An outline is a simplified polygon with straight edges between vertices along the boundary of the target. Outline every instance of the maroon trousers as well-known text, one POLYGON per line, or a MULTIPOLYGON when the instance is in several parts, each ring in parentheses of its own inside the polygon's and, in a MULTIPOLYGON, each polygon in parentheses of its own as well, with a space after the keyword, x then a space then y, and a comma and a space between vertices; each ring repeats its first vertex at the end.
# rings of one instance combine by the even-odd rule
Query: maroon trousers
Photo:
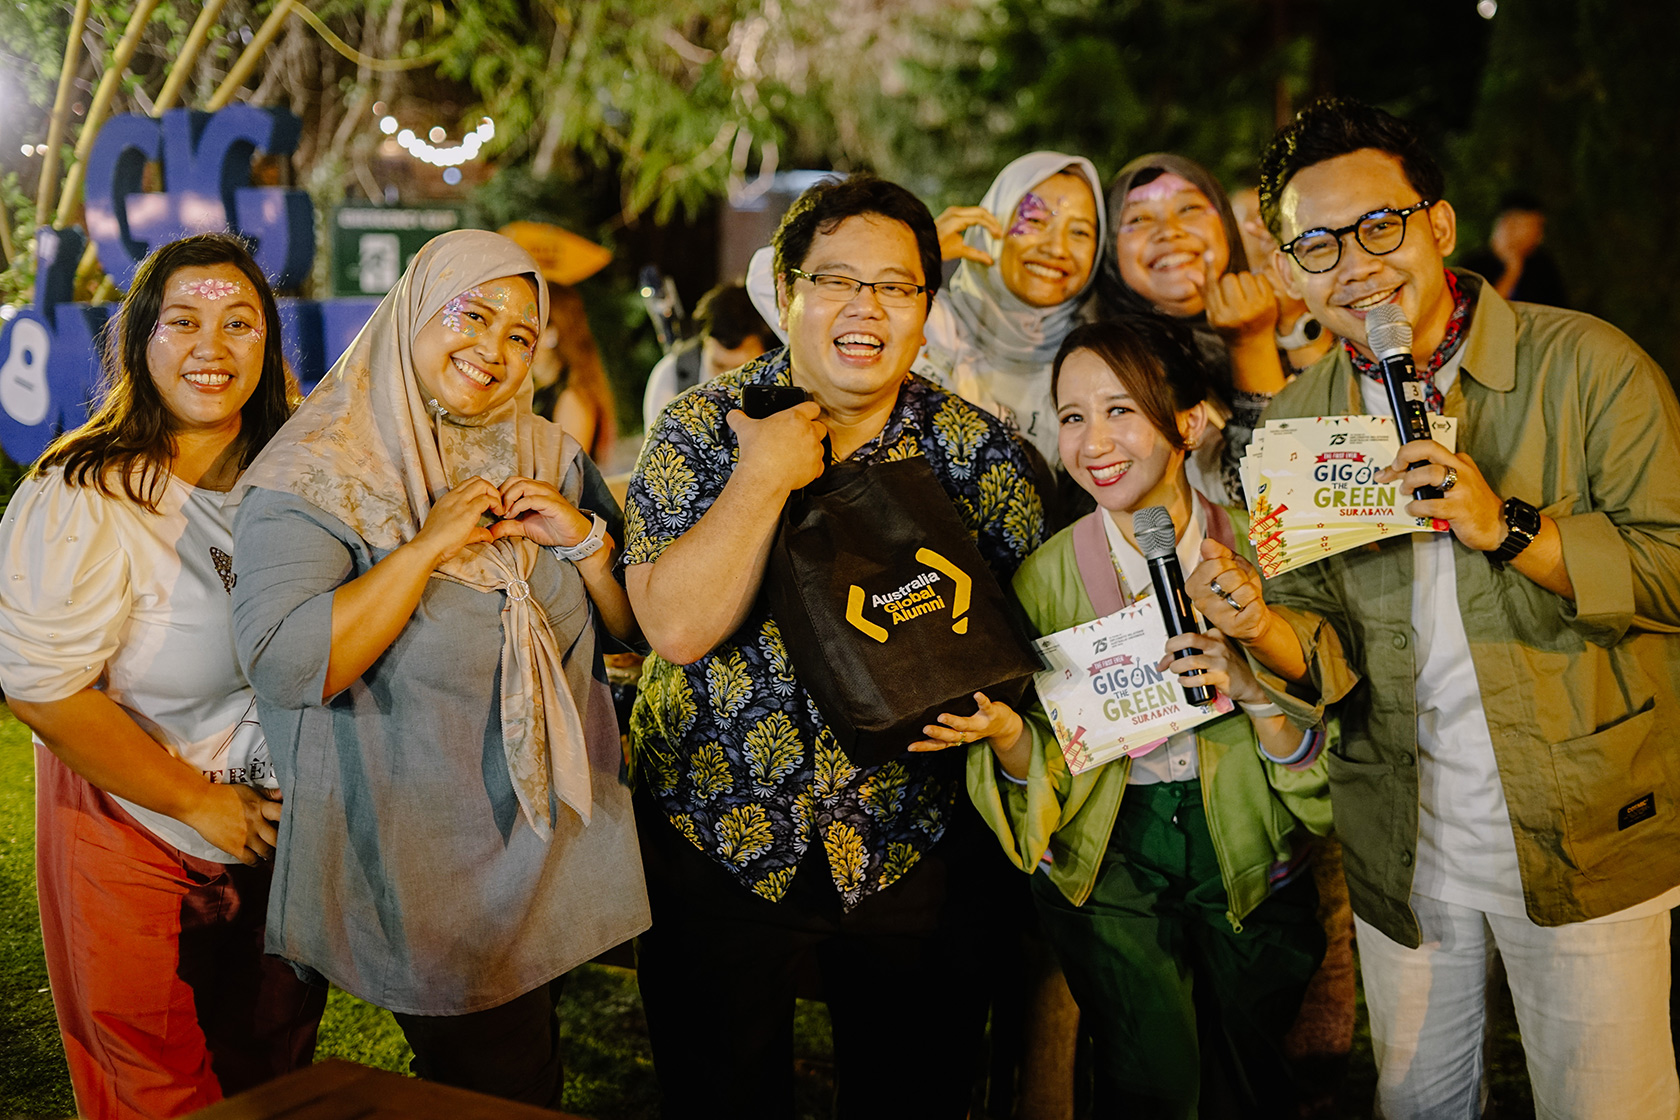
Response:
POLYGON ((262 953, 271 868, 209 862, 184 854, 146 829, 115 802, 37 743, 37 874, 43 938, 54 1003, 80 1115, 91 1120, 179 1117, 310 1062, 327 990, 302 983, 285 962, 262 953))

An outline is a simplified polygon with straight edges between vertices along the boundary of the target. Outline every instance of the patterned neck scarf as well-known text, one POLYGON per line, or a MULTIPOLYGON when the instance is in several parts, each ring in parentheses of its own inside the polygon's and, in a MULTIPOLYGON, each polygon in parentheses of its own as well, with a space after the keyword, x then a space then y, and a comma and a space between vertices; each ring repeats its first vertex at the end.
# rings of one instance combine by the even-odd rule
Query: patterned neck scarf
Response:
MULTIPOLYGON (((1425 401, 1428 411, 1439 414, 1444 408, 1444 395, 1435 384, 1434 376, 1457 350, 1469 320, 1473 302, 1450 270, 1444 270, 1446 285, 1453 301, 1453 308, 1441 342, 1431 355, 1425 367, 1416 370, 1425 388, 1425 401)), ((1380 364, 1363 356, 1347 339, 1341 339, 1342 344, 1349 356, 1356 371, 1380 384, 1384 384, 1385 380, 1380 364)))

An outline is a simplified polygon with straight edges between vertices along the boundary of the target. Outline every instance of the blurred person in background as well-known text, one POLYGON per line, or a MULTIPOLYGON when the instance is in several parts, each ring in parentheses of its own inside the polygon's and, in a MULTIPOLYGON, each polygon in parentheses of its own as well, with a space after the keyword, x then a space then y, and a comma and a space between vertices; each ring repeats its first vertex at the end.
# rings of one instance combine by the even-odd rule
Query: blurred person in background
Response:
POLYGON ((577 440, 591 460, 599 464, 610 464, 616 438, 617 426, 612 390, 597 343, 590 328, 584 303, 576 288, 546 280, 549 310, 532 362, 533 408, 536 413, 552 420, 577 440))
POLYGON ((1463 267, 1485 276, 1504 299, 1565 307, 1569 306, 1567 291, 1559 268, 1544 244, 1546 215, 1542 201, 1533 193, 1513 189, 1502 196, 1487 247, 1469 252, 1460 262, 1463 267))
POLYGON ((653 367, 644 394, 643 408, 644 430, 652 430, 660 411, 680 392, 740 366, 781 342, 759 314, 742 283, 728 283, 715 286, 700 298, 694 316, 696 335, 678 344, 653 367))

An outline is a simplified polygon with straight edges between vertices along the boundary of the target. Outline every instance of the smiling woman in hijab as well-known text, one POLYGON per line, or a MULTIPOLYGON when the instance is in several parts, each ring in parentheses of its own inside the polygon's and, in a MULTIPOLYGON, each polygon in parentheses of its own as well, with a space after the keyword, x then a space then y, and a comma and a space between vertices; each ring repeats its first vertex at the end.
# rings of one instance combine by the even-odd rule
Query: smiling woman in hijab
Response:
POLYGON ((1286 380, 1275 339, 1276 295, 1264 277, 1250 271, 1237 220, 1220 182, 1193 160, 1166 153, 1152 153, 1130 161, 1117 175, 1107 196, 1115 233, 1105 241, 1097 283, 1098 311, 1103 319, 1133 314, 1165 314, 1192 326, 1211 376, 1211 430, 1186 464, 1195 488, 1216 501, 1241 504, 1243 499, 1236 467, 1262 411, 1286 380))
POLYGON ((1107 231, 1100 180, 1089 159, 1042 150, 1019 157, 1001 171, 977 207, 950 208, 940 216, 941 247, 945 258, 962 261, 935 301, 926 326, 927 344, 914 369, 920 374, 1016 424, 1017 429, 1051 464, 1057 461, 1057 429, 1049 389, 1050 365, 1063 339, 1078 323, 1107 231))
POLYGON ((531 414, 529 369, 547 299, 534 261, 509 239, 482 231, 455 231, 428 242, 341 360, 242 478, 247 491, 236 522, 235 647, 256 694, 287 807, 279 830, 267 949, 394 1013, 415 1052, 414 1072, 428 1078, 546 1106, 559 1103, 561 1079, 551 980, 648 926, 648 911, 617 731, 596 648, 598 623, 621 638, 635 630, 627 600, 612 574, 620 514, 592 463, 557 426, 531 414))

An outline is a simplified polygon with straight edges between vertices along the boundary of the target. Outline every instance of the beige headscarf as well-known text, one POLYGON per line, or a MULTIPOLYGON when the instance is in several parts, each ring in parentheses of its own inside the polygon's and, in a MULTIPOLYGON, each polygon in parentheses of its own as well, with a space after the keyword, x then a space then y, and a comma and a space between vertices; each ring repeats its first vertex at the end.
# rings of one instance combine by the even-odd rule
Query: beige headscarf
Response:
MULTIPOLYGON (((535 287, 538 323, 546 319, 547 290, 534 259, 512 241, 493 232, 466 230, 442 234, 423 247, 343 356, 245 473, 239 485, 293 493, 342 521, 375 549, 392 550, 417 535, 436 500, 473 475, 499 485, 516 474, 559 486, 579 447, 557 425, 531 414, 529 377, 513 399, 482 416, 463 421, 438 414, 414 373, 413 337, 451 298, 470 288, 506 276, 526 276, 535 287)), ((540 554, 539 546, 524 538, 504 538, 489 544, 473 544, 440 566, 434 575, 489 593, 504 591, 501 720, 507 764, 525 817, 539 836, 551 837, 550 790, 588 824, 592 802, 589 763, 578 707, 565 678, 562 654, 543 610, 532 602, 526 580, 540 554)))

